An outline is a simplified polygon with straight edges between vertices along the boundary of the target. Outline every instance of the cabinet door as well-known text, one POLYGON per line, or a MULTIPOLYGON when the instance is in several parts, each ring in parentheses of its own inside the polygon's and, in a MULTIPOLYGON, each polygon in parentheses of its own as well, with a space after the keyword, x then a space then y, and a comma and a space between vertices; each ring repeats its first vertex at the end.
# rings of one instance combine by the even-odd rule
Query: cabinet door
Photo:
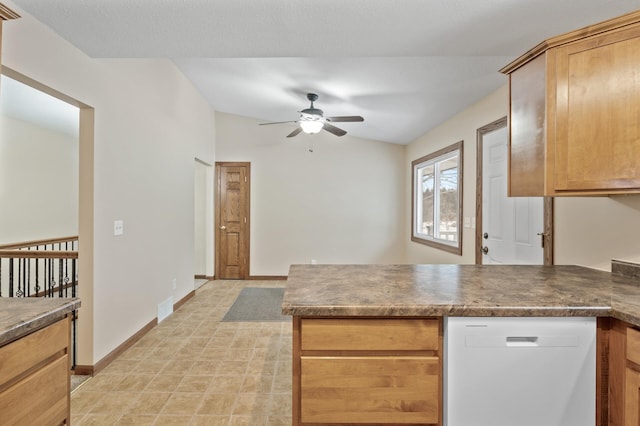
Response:
POLYGON ((0 393, 0 413, 2 413, 2 424, 9 425, 32 425, 55 426, 69 423, 68 417, 69 391, 68 385, 69 365, 68 354, 42 368, 0 393))
POLYGON ((374 423, 407 424, 437 424, 439 417, 439 361, 437 357, 394 357, 357 356, 353 357, 301 357, 301 423, 353 423, 370 424, 374 423))
POLYGON ((640 68, 640 27, 631 28, 593 37, 557 48, 556 57, 557 86, 556 101, 555 187, 557 191, 624 190, 640 188, 640 78, 638 72, 640 68))
POLYGON ((540 196, 545 192, 547 152, 546 147, 548 130, 553 130, 553 125, 549 127, 547 123, 547 82, 551 79, 547 77, 547 61, 553 59, 553 55, 546 53, 539 56, 510 74, 510 123, 508 196, 540 196))
POLYGON ((640 373, 630 368, 626 368, 626 377, 625 394, 624 398, 625 402, 625 415, 624 417, 626 425, 636 425, 640 424, 640 373))

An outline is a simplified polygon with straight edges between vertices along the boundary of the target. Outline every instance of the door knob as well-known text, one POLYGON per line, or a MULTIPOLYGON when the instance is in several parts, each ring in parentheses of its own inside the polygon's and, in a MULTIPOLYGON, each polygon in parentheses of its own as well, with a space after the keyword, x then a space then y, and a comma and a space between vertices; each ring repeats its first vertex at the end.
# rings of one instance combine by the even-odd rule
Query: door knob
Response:
POLYGON ((489 251, 489 248, 487 246, 483 246, 481 249, 482 253, 485 255, 487 255, 489 251))
POLYGON ((483 236, 484 239, 488 239, 488 235, 489 236, 487 232, 486 231, 483 235, 483 236))
POLYGON ((223 225, 218 229, 222 230, 226 230, 226 226, 223 225))

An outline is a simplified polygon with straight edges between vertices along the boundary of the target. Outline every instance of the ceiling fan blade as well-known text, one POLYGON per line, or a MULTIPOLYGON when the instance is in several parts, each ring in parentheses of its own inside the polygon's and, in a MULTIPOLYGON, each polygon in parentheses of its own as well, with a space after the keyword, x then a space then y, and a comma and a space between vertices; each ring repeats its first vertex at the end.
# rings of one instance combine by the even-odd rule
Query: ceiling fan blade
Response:
POLYGON ((302 131, 302 128, 300 127, 298 127, 288 135, 287 134, 287 138, 295 137, 297 135, 302 131))
POLYGON ((260 123, 258 125, 262 126, 263 125, 281 124, 290 123, 295 123, 298 121, 284 121, 280 122, 276 122, 260 123))
POLYGON ((332 122, 363 122, 364 118, 360 116, 336 116, 334 117, 327 117, 326 120, 332 122))
POLYGON ((345 135, 347 132, 341 129, 330 124, 325 122, 323 128, 323 130, 325 130, 339 137, 345 135))

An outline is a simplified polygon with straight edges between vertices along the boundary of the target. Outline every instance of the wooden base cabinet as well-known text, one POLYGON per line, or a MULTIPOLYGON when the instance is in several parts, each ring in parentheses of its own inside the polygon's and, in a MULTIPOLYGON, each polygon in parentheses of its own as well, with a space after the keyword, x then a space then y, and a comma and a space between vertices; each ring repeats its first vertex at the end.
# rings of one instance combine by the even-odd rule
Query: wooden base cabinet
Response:
POLYGON ((21 338, 0 348, 0 422, 4 425, 47 425, 56 426, 70 423, 70 361, 69 357, 70 337, 70 318, 68 317, 21 338))
POLYGON ((631 325, 619 320, 611 319, 608 334, 608 352, 607 361, 608 367, 606 377, 608 381, 608 423, 603 423, 612 426, 636 426, 640 424, 640 331, 631 325))
POLYGON ((624 406, 625 422, 626 425, 636 425, 640 424, 640 372, 632 368, 626 368, 626 379, 624 396, 625 400, 624 406))
POLYGON ((396 424, 427 425, 441 425, 442 361, 441 356, 442 340, 441 321, 437 319, 335 318, 294 318, 293 379, 293 425, 365 424, 370 425, 396 424))

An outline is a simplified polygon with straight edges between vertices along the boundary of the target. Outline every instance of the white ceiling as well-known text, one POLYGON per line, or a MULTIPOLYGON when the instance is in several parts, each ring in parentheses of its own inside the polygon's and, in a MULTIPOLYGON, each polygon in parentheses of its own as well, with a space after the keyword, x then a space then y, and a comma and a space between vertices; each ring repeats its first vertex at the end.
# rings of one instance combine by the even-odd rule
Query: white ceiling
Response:
MULTIPOLYGON (((216 110, 271 121, 297 120, 297 111, 309 106, 304 94, 314 92, 321 96, 315 106, 324 110, 326 115, 363 115, 365 123, 339 123, 350 134, 363 138, 406 144, 504 84, 507 78, 496 71, 543 39, 639 9, 639 0, 238 0, 12 0, 92 57, 130 58, 151 57, 171 58, 216 110)), ((292 129, 294 124, 283 124, 283 139, 292 129)))

